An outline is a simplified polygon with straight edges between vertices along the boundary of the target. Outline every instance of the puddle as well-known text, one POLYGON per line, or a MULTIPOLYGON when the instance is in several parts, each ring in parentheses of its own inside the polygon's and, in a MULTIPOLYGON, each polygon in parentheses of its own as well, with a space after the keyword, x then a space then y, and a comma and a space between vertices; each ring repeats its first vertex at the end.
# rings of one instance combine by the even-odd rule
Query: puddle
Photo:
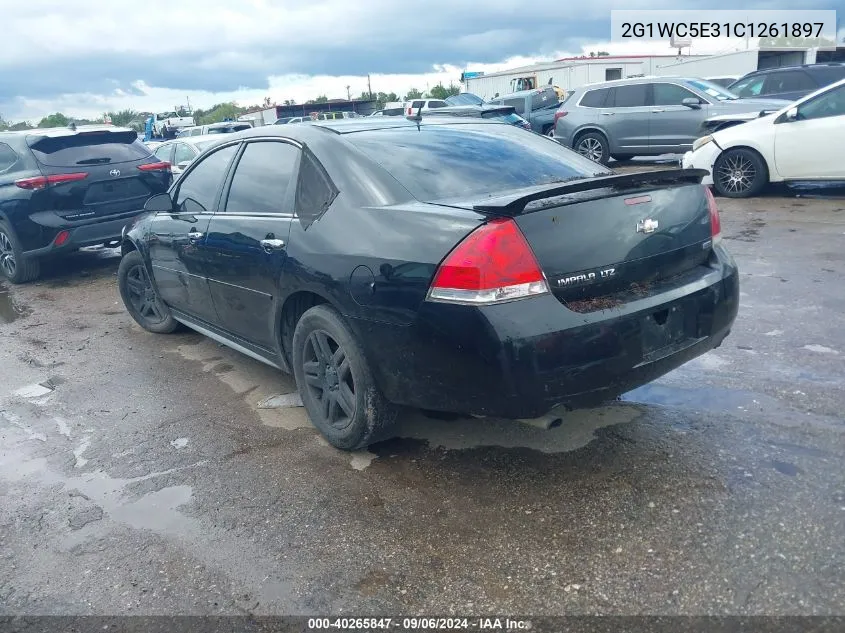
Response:
POLYGON ((563 415, 561 425, 548 430, 540 429, 516 421, 488 418, 435 419, 420 413, 412 413, 399 421, 395 434, 399 438, 425 441, 432 448, 444 448, 448 450, 462 450, 483 447, 526 448, 545 453, 562 453, 577 450, 589 444, 595 437, 594 432, 598 429, 630 422, 644 414, 642 408, 621 404, 616 404, 598 408, 568 412, 563 415))
POLYGON ((26 316, 31 313, 30 309, 17 303, 12 297, 11 293, 0 285, 0 324, 7 324, 12 322, 21 317, 26 316))
POLYGON ((765 406, 778 406, 778 401, 773 397, 746 391, 703 386, 695 389, 687 389, 652 383, 645 385, 627 393, 620 397, 621 401, 641 404, 680 407, 690 409, 722 411, 731 411, 739 409, 761 409, 765 406))

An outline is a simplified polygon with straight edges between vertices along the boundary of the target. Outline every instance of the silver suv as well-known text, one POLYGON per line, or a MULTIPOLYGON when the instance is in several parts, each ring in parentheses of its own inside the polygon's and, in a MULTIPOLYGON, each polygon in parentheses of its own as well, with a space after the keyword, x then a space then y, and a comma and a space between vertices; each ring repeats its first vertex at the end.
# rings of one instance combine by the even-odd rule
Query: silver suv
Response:
POLYGON ((575 90, 556 111, 553 138, 594 161, 606 164, 611 157, 617 160, 625 160, 636 156, 682 153, 691 149, 705 119, 717 115, 751 112, 784 107, 789 102, 772 99, 741 99, 719 86, 703 79, 675 77, 643 77, 588 85, 575 90))

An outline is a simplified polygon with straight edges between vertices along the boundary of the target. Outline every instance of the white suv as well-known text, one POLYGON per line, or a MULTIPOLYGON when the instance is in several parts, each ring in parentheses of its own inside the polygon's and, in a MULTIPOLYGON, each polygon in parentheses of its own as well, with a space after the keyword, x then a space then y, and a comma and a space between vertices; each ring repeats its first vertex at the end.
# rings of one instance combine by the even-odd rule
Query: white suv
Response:
POLYGON ((423 98, 404 102, 404 113, 407 115, 412 115, 417 113, 422 106, 422 113, 434 109, 448 107, 449 105, 446 101, 437 99, 426 99, 423 98))

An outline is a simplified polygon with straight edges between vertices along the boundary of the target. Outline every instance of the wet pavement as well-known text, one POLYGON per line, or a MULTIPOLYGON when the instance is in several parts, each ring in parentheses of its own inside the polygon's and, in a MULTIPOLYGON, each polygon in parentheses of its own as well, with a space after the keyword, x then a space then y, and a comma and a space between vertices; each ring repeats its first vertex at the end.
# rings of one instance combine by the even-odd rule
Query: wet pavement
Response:
POLYGON ((335 451, 316 434, 295 398, 292 379, 192 332, 157 337, 139 329, 124 311, 114 282, 118 261, 115 251, 85 252, 50 268, 40 283, 0 290, 0 614, 399 614, 845 614, 845 283, 845 201, 771 196, 743 202, 721 200, 724 235, 742 270, 742 306, 734 331, 722 347, 605 407, 568 414, 560 426, 547 431, 508 421, 432 419, 416 412, 402 418, 398 438, 354 454, 335 451))

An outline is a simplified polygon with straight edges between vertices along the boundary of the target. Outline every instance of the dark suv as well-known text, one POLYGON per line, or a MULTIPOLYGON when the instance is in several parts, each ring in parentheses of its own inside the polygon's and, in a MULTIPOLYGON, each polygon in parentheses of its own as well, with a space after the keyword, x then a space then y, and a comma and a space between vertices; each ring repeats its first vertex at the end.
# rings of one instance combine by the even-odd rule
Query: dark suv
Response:
POLYGON ((146 201, 151 195, 166 192, 172 180, 170 163, 159 161, 139 139, 135 131, 111 126, 72 126, 68 128, 39 129, 15 132, 0 132, 0 273, 15 284, 35 280, 40 275, 40 259, 88 246, 119 244, 123 227, 140 214, 146 201))
POLYGON ((845 63, 822 63, 799 66, 772 68, 750 72, 730 85, 727 89, 743 99, 762 97, 768 97, 788 100, 792 101, 797 100, 819 89, 845 78, 845 63))

